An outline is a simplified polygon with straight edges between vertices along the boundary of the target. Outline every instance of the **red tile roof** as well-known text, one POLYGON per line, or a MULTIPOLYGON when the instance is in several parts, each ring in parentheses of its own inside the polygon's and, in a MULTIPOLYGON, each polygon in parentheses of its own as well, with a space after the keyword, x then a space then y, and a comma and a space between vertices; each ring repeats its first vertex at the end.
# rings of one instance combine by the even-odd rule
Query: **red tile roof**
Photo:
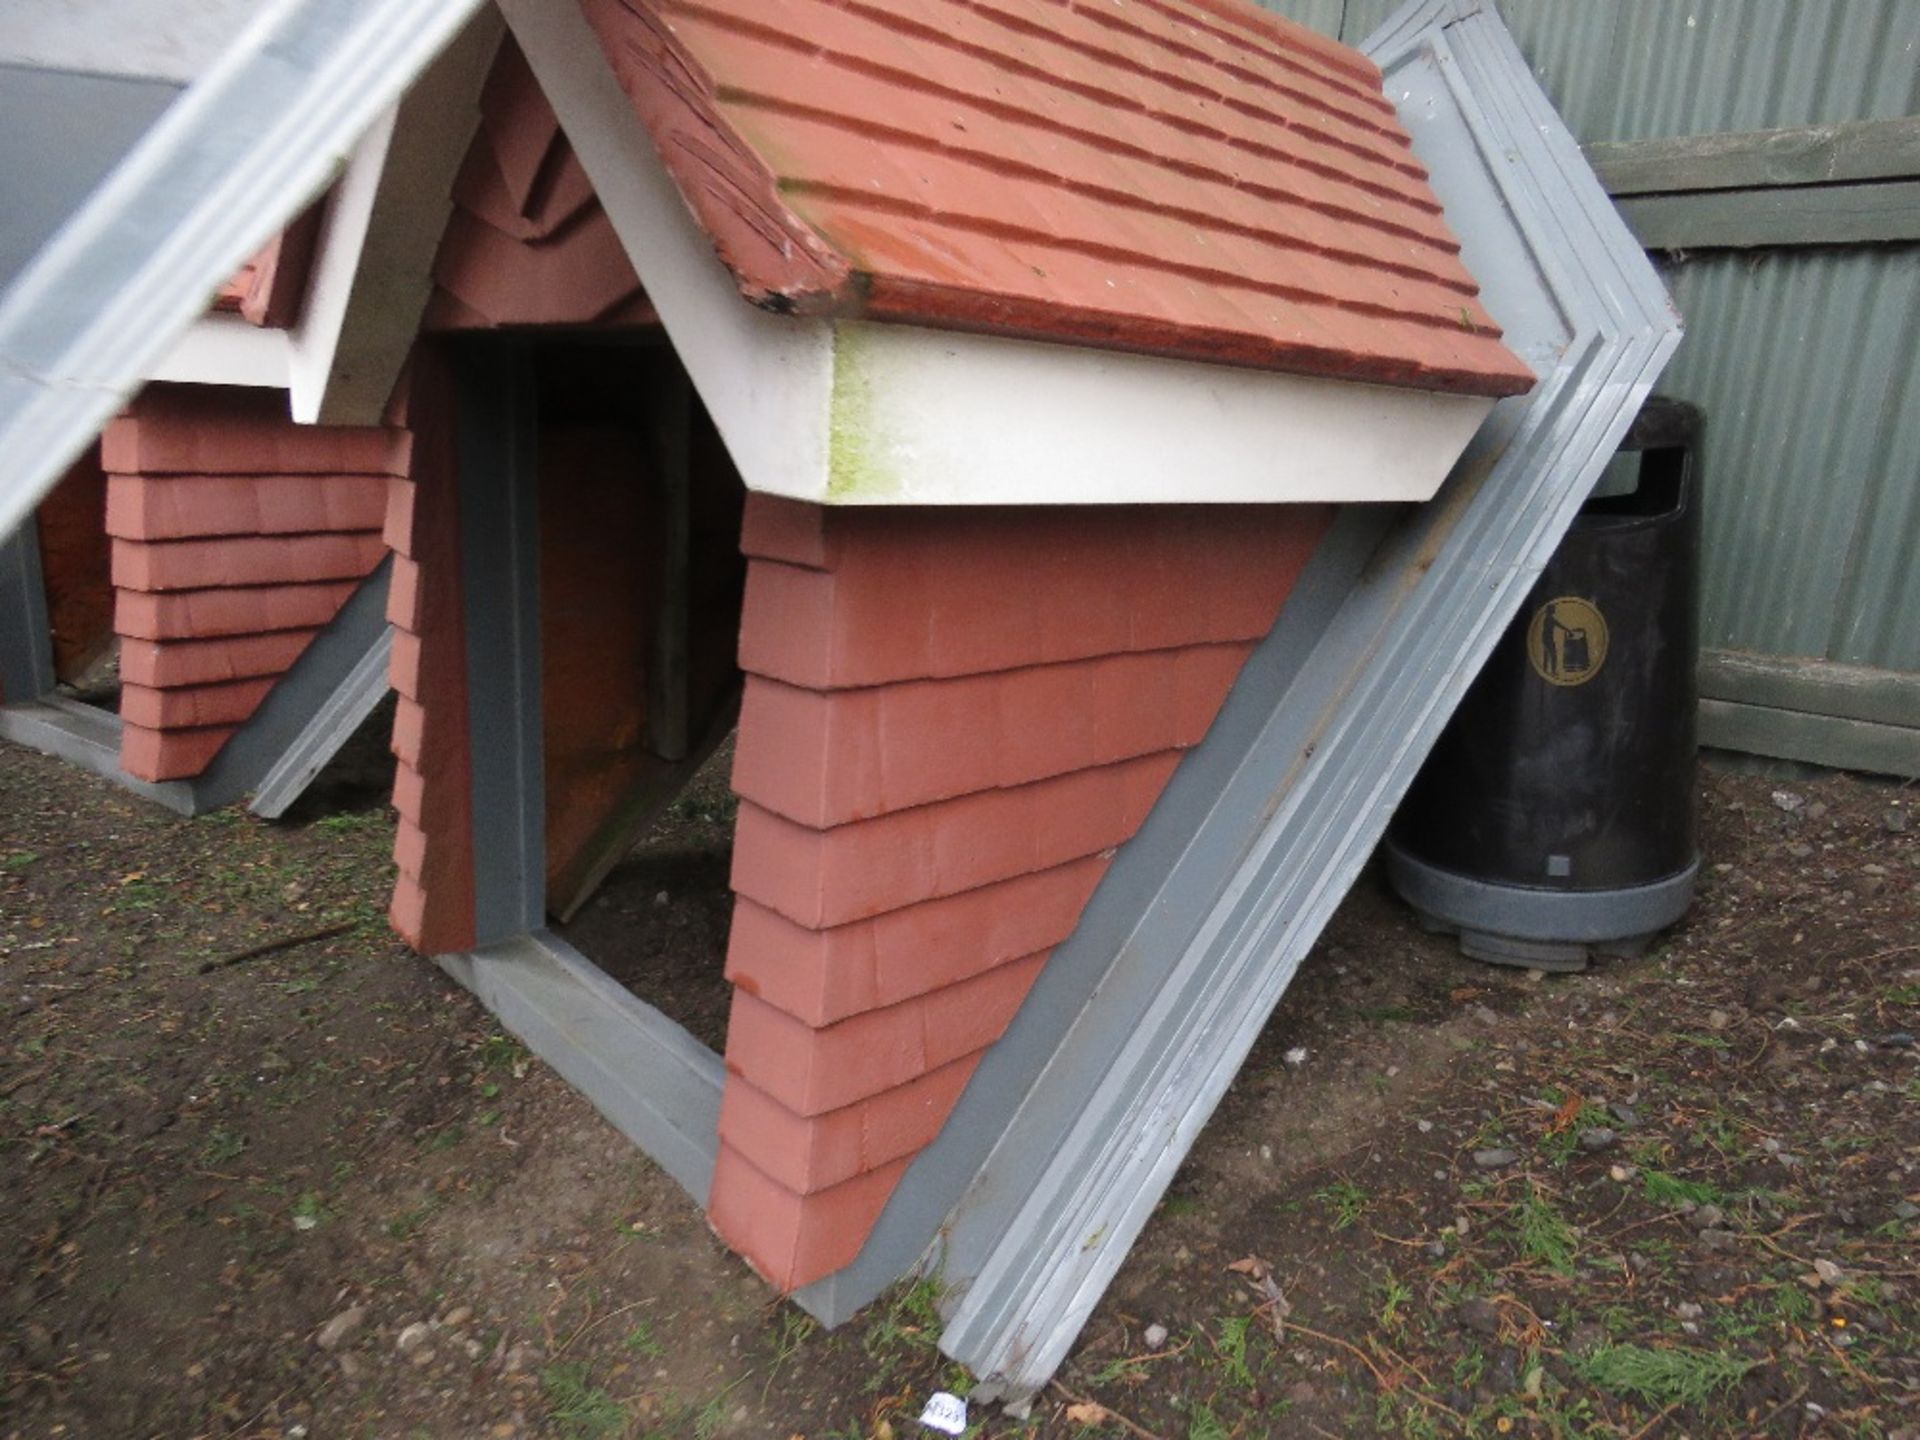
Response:
POLYGON ((1502 344, 1371 62, 1358 53, 1234 0, 582 0, 583 8, 677 183, 749 299, 769 308, 1023 335, 1259 367, 1491 395, 1525 391, 1534 377, 1502 344))

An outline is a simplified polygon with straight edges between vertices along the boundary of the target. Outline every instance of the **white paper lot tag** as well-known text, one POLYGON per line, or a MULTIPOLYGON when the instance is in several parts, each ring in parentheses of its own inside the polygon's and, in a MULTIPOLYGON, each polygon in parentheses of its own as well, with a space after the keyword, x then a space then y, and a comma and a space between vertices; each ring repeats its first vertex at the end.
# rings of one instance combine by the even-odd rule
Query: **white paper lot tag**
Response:
POLYGON ((920 1423, 925 1427, 954 1436, 960 1436, 965 1432, 968 1423, 966 1401, 947 1392, 938 1392, 930 1397, 920 1418, 920 1423))

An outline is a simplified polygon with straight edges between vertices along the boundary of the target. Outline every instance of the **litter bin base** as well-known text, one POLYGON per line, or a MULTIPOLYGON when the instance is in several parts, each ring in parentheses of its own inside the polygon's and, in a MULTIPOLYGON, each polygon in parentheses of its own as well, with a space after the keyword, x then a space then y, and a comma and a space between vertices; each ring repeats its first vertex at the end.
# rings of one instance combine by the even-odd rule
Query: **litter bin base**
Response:
POLYGON ((1384 848, 1387 878, 1396 892, 1417 911, 1424 927, 1436 933, 1457 934, 1462 953, 1483 961, 1532 969, 1571 971, 1583 969, 1594 954, 1634 956, 1643 952, 1659 932, 1679 920, 1691 904, 1698 873, 1697 859, 1682 871, 1650 884, 1604 891, 1560 891, 1494 883, 1461 875, 1416 859, 1389 838, 1384 848))

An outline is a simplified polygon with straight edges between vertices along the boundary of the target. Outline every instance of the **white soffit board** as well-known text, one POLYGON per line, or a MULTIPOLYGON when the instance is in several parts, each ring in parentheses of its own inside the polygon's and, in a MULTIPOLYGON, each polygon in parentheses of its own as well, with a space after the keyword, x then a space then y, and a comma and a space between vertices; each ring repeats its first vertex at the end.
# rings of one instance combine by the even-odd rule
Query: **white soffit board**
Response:
POLYGON ((482 0, 274 0, 160 119, 75 214, 0 295, 0 451, 10 462, 0 477, 0 534, 9 533, 202 312, 210 295, 331 179, 354 144, 477 10, 482 0))
POLYGON ((1426 500, 1435 492, 1491 407, 1487 399, 885 323, 833 322, 767 314, 746 303, 683 199, 575 5, 502 0, 502 7, 749 489, 825 504, 906 505, 1380 501, 1426 500))
POLYGON ((290 370, 288 335, 284 330, 256 326, 236 314, 210 313, 197 320, 146 378, 166 382, 277 388, 288 387, 290 370))

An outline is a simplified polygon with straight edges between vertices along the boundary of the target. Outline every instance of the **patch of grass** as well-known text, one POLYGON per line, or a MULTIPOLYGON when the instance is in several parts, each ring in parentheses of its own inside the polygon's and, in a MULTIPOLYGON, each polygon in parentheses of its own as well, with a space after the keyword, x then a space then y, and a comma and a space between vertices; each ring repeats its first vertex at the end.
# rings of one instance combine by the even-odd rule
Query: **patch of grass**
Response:
POLYGON ((209 1135, 200 1152, 201 1158, 206 1164, 214 1166, 225 1164, 236 1158, 246 1150, 249 1142, 246 1137, 222 1128, 215 1128, 209 1135))
POLYGON ((0 870, 15 873, 25 871, 38 862, 40 856, 34 852, 19 849, 0 858, 0 870))
POLYGON ((1661 1407, 1673 1405, 1701 1405, 1736 1384, 1754 1367, 1752 1362, 1716 1352, 1676 1349, 1654 1350, 1632 1344, 1603 1346, 1586 1355, 1571 1357, 1571 1366, 1584 1380, 1610 1392, 1661 1407))
POLYGON ((1540 1141, 1538 1148, 1543 1157, 1556 1168, 1563 1168, 1579 1150, 1581 1137, 1588 1131, 1606 1126, 1609 1118, 1603 1107, 1585 1101, 1569 1122, 1549 1131, 1540 1141))
POLYGON ((1412 1297, 1412 1291, 1390 1275, 1384 1282, 1382 1304, 1377 1319, 1381 1327, 1389 1331, 1397 1331, 1405 1322, 1404 1308, 1412 1297))
POLYGON ((1515 1220, 1520 1250, 1526 1257, 1544 1265, 1558 1275, 1571 1275, 1574 1271, 1579 1240, 1573 1228, 1559 1213, 1548 1198, 1530 1184, 1526 1194, 1516 1207, 1515 1220))
POLYGON ((1233 1440, 1232 1433, 1225 1423, 1205 1403, 1193 1402, 1190 1407, 1187 1440, 1233 1440))
POLYGON ((652 1359, 659 1358, 663 1353, 663 1348, 654 1333, 650 1322, 641 1320, 631 1329, 624 1342, 627 1349, 645 1358, 652 1359))
POLYGON ((1724 1203, 1724 1197, 1717 1188, 1704 1182, 1688 1180, 1657 1169, 1643 1168, 1642 1173, 1645 1197, 1651 1202, 1668 1206, 1675 1206, 1688 1202, 1699 1205, 1724 1203))
POLYGON ((625 1430, 627 1418, 623 1407, 607 1392, 591 1384, 586 1366, 583 1362, 551 1365, 542 1372, 541 1385, 548 1404, 547 1419, 554 1433, 570 1440, 608 1440, 625 1430))
POLYGON ((1316 1192, 1313 1198, 1328 1206, 1333 1213, 1332 1225, 1335 1230, 1344 1230, 1356 1224, 1365 1211, 1369 1198, 1366 1192, 1352 1181, 1342 1179, 1316 1192))
POLYGON ((417 1205, 405 1210, 387 1222, 384 1228, 390 1239, 403 1242, 413 1237, 438 1208, 439 1200, 430 1196, 417 1205))
POLYGON ((895 1368, 935 1349, 940 1323, 938 1304, 941 1289, 933 1279, 922 1279, 898 1291, 892 1300, 867 1327, 861 1338, 862 1349, 875 1365, 868 1383, 869 1391, 888 1389, 895 1381, 895 1368))
POLYGON ((487 1037, 478 1049, 478 1060, 483 1069, 509 1070, 518 1075, 530 1057, 528 1052, 516 1039, 504 1034, 496 1033, 487 1037))

